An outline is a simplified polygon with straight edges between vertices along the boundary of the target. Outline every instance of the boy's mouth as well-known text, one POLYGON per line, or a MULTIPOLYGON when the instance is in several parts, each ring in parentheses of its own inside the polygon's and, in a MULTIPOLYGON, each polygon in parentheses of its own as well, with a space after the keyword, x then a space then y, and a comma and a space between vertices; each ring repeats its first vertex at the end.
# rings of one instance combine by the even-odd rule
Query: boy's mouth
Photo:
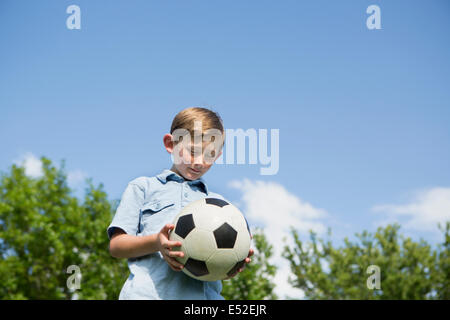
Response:
POLYGON ((193 173, 198 174, 201 172, 192 168, 189 168, 193 173))

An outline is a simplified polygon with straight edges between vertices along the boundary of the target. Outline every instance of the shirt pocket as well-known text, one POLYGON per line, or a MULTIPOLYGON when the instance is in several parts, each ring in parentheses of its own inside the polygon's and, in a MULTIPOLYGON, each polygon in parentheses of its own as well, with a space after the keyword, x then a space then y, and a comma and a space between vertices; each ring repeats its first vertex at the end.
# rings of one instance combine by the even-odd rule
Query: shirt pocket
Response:
POLYGON ((149 234, 158 233, 165 223, 168 217, 164 214, 174 206, 174 202, 172 201, 157 200, 147 203, 143 205, 140 211, 139 228, 139 233, 149 234))

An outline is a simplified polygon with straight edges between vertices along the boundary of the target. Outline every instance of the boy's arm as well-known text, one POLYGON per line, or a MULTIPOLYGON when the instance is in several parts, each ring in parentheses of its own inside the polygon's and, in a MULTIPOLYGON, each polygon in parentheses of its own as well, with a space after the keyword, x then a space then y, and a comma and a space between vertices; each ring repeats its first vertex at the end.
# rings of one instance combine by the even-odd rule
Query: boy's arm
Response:
POLYGON ((145 236, 137 236, 129 235, 119 228, 115 228, 110 241, 109 250, 111 255, 116 258, 131 258, 138 257, 154 253, 160 251, 163 257, 174 271, 180 271, 184 266, 174 258, 178 257, 182 258, 185 254, 181 251, 172 251, 172 248, 181 246, 181 242, 177 241, 169 241, 169 232, 174 228, 174 224, 166 224, 159 233, 145 236))
POLYGON ((145 236, 133 236, 126 233, 121 228, 115 228, 115 229, 110 241, 109 250, 111 255, 116 258, 132 258, 142 256, 149 254, 154 253, 158 251, 156 245, 156 234, 145 236))

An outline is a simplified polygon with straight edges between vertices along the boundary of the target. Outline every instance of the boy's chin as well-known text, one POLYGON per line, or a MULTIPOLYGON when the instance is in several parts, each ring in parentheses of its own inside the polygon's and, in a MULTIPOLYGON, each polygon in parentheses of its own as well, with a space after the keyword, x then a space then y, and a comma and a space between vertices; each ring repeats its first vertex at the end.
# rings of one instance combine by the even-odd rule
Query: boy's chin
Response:
POLYGON ((202 172, 197 173, 193 171, 190 170, 192 169, 187 168, 185 172, 184 171, 185 175, 185 179, 186 178, 190 180, 195 180, 200 178, 202 174, 200 173, 202 172))

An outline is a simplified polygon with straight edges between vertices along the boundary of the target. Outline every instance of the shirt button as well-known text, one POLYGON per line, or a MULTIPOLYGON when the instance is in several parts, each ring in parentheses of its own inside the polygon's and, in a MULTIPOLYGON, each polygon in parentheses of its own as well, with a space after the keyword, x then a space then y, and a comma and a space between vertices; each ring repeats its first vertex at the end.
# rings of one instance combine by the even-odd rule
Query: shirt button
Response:
POLYGON ((186 193, 184 193, 184 196, 187 197, 189 195, 186 193))

